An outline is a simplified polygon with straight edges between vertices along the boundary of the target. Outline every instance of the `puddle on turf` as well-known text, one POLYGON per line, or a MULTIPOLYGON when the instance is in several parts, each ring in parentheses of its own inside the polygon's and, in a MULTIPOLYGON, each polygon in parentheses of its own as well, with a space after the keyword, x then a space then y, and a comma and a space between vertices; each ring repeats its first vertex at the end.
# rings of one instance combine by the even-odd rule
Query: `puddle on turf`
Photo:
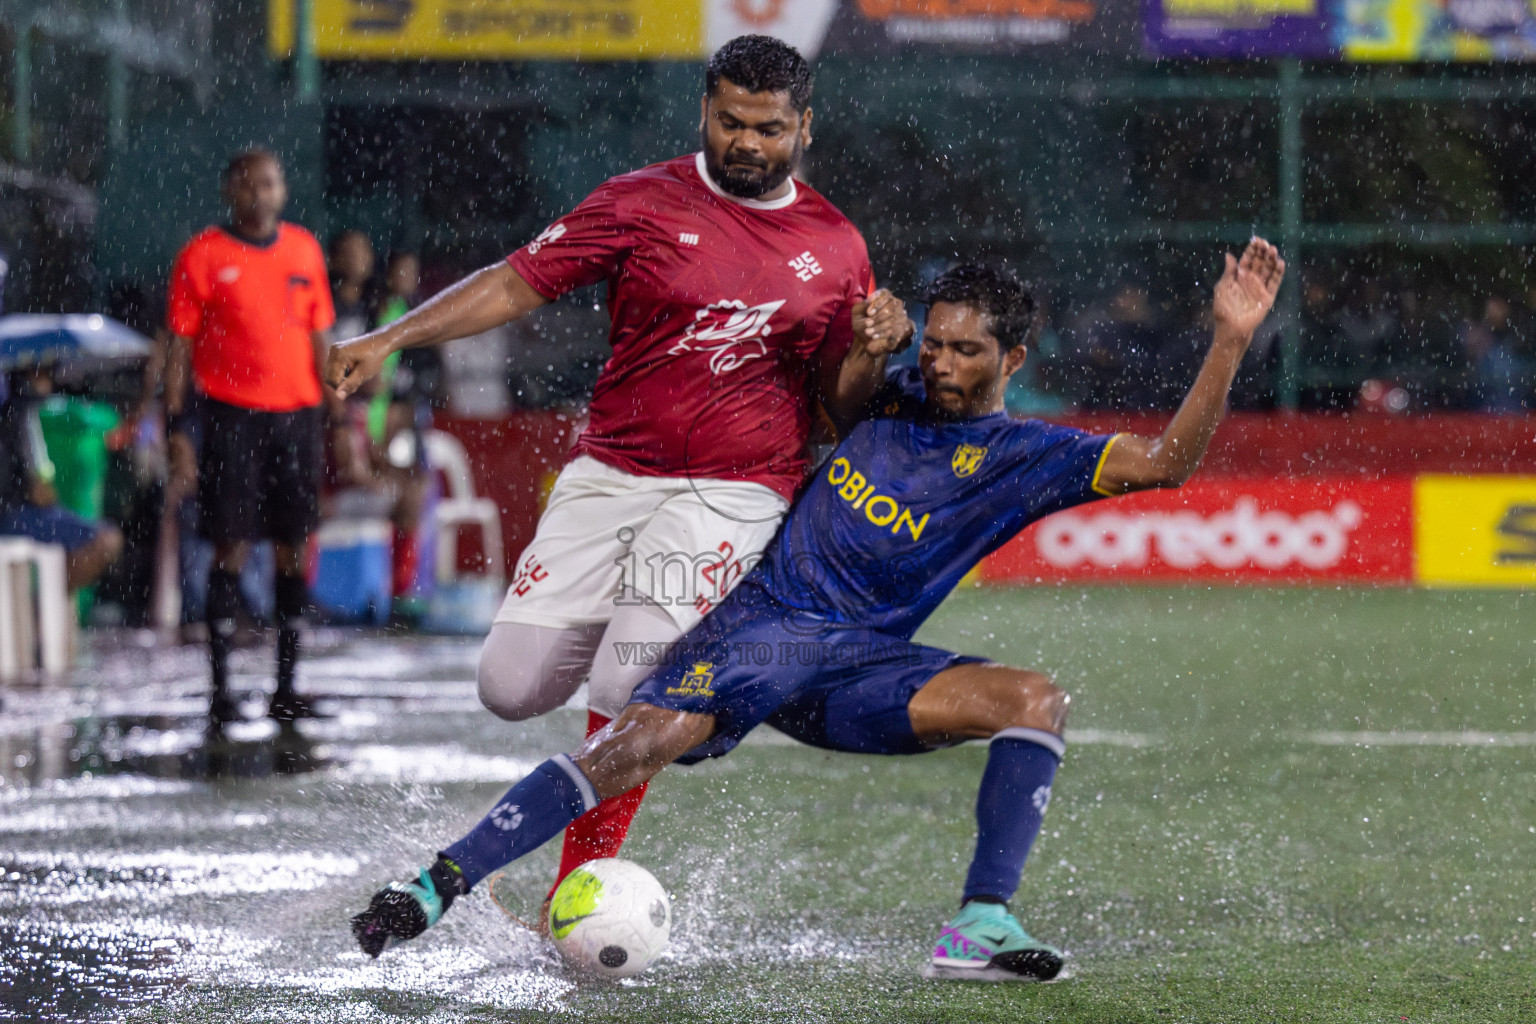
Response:
MULTIPOLYGON (((194 1019, 215 1005, 284 1021, 392 1019, 421 1014, 454 1021, 480 1010, 567 1012, 597 991, 576 980, 544 941, 505 921, 486 899, 469 900, 427 941, 402 946, 373 962, 354 950, 345 922, 379 882, 473 817, 473 808, 443 797, 448 786, 481 798, 529 771, 561 736, 578 734, 577 714, 550 717, 521 749, 506 749, 506 725, 484 716, 471 678, 478 646, 404 643, 342 650, 306 661, 301 686, 335 717, 280 727, 261 719, 269 655, 243 657, 247 714, 254 720, 221 731, 208 729, 201 660, 182 652, 110 652, 68 685, 7 689, 0 751, 0 1020, 54 1021, 137 1017, 153 1007, 171 1019, 194 1019)), ((845 963, 875 956, 818 926, 775 918, 743 905, 728 883, 737 853, 694 851, 671 880, 680 916, 673 944, 654 971, 621 989, 669 988, 739 970, 744 963, 845 963)))
POLYGON ((0 962, 0 989, 8 993, 0 1009, 1 1019, 42 1022, 117 1019, 124 1012, 143 1009, 159 1003, 187 985, 192 977, 207 974, 232 957, 254 955, 272 944, 220 931, 185 926, 150 918, 134 922, 88 923, 0 921, 0 947, 6 951, 0 962))

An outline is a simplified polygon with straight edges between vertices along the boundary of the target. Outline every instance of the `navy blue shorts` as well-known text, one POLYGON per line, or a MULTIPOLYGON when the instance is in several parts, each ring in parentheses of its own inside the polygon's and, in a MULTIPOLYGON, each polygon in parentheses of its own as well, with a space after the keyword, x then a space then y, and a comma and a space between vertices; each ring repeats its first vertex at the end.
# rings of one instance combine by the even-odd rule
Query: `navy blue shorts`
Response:
POLYGON ((99 525, 58 504, 46 506, 23 505, 6 512, 0 512, 0 535, 24 536, 40 543, 61 545, 69 552, 73 552, 94 540, 100 529, 99 525))
POLYGON ((838 626, 783 607, 758 586, 746 582, 673 646, 660 666, 638 686, 629 700, 674 710, 716 716, 716 731, 710 739, 677 760, 686 765, 730 752, 751 729, 764 722, 806 744, 839 751, 874 754, 915 754, 930 750, 913 733, 907 707, 913 695, 935 675, 955 665, 982 661, 871 630, 838 626))

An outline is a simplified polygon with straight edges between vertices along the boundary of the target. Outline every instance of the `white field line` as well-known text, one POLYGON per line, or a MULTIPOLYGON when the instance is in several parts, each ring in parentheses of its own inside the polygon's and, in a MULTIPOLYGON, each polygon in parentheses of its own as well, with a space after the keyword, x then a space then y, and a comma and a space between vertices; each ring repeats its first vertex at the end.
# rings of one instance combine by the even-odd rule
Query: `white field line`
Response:
POLYGON ((1070 745, 1084 744, 1142 748, 1156 746, 1160 743, 1159 737, 1150 734, 1088 728, 1083 729, 1069 729, 1065 731, 1064 740, 1070 745))
MULTIPOLYGON (((1135 748, 1153 747, 1160 743, 1159 737, 1149 734, 1097 729, 1068 729, 1064 737, 1068 744, 1102 745, 1135 748)), ((771 728, 765 727, 750 732, 743 741, 743 745, 762 746, 801 746, 799 742, 771 728)), ((985 740, 975 740, 974 743, 985 743, 985 740)))
POLYGON ((1499 733, 1465 730, 1461 731, 1318 731, 1295 734, 1294 738, 1300 742, 1329 746, 1406 746, 1429 747, 1536 747, 1536 732, 1519 732, 1499 733))

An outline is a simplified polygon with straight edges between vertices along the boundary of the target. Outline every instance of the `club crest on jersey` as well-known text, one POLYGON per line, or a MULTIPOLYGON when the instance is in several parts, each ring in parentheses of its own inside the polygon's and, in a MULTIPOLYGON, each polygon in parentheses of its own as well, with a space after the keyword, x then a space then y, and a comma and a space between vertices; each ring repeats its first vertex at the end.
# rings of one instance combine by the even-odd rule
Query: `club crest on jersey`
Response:
POLYGON ((712 671, 713 663, 701 662, 693 665, 692 670, 683 676, 676 685, 668 687, 665 692, 669 695, 700 697, 708 698, 715 696, 711 686, 714 675, 712 671))
POLYGON ((720 374, 734 370, 747 361, 765 356, 768 348, 762 339, 771 332, 770 318, 787 300, 778 300, 749 307, 739 300, 725 300, 710 305, 700 310, 682 338, 668 352, 673 355, 689 352, 710 352, 710 368, 713 373, 720 374))
POLYGON ((958 477, 962 478, 970 476, 978 469, 987 453, 989 448, 975 446, 963 443, 958 445, 953 454, 951 464, 954 474, 958 477))

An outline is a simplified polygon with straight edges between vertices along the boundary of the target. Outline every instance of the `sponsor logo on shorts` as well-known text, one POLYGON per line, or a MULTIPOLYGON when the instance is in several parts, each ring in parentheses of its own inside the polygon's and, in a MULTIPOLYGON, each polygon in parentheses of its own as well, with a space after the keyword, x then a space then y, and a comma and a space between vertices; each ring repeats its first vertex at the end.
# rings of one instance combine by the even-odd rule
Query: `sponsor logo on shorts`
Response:
MULTIPOLYGON (((613 602, 618 605, 633 605, 647 603, 674 606, 692 605, 700 615, 706 614, 730 592, 739 580, 762 559, 761 551, 738 556, 731 541, 721 541, 714 550, 695 554, 681 551, 657 552, 646 557, 643 564, 649 575, 649 587, 645 586, 639 558, 632 548, 613 561, 621 569, 620 588, 613 602)), ((625 527, 618 534, 621 543, 632 544, 635 532, 625 527)))
POLYGON ((709 698, 715 696, 712 686, 714 675, 712 670, 714 666, 712 662, 697 662, 675 685, 667 688, 665 694, 673 696, 698 697, 709 698))
POLYGON ((749 307, 739 300, 722 300, 699 310, 682 338, 668 350, 671 356, 691 352, 710 353, 710 370, 717 374, 730 372, 748 361, 766 356, 767 347, 763 339, 771 333, 770 319, 788 300, 776 300, 749 307))
POLYGON ((854 512, 860 512, 868 522, 878 527, 889 527, 892 535, 898 535, 905 526, 914 541, 919 540, 930 518, 930 513, 924 513, 920 520, 915 520, 908 508, 902 506, 893 498, 875 493, 875 485, 869 482, 863 474, 854 469, 847 458, 840 457, 830 461, 827 477, 828 482, 838 489, 837 493, 846 501, 854 512))
POLYGON ((956 447, 951 460, 951 466, 955 475, 960 478, 965 478, 973 474, 980 466, 988 451, 988 447, 980 447, 962 443, 956 447))
POLYGON ((548 572, 542 565, 535 554, 530 553, 526 556, 514 575, 510 591, 517 597, 525 597, 534 586, 548 578, 548 572))

